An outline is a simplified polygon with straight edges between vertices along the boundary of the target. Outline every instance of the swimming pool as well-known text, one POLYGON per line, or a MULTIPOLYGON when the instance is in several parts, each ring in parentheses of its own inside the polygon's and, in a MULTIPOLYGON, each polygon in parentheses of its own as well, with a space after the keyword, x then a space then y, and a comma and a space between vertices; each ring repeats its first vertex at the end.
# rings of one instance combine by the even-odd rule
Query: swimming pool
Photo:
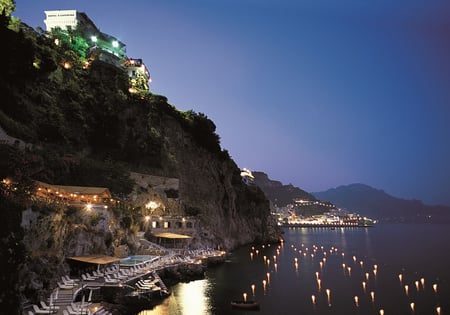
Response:
POLYGON ((120 265, 127 266, 132 266, 155 260, 159 256, 145 255, 134 255, 120 260, 120 265))

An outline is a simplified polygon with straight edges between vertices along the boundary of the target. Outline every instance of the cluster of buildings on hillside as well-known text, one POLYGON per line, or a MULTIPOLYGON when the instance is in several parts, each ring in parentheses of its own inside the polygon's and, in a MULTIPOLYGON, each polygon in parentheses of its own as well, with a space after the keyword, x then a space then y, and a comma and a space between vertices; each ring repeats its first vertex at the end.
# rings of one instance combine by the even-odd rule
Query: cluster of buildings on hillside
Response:
MULTIPOLYGON (((97 60, 110 64, 126 72, 130 80, 129 92, 136 92, 149 91, 149 84, 151 80, 150 74, 142 59, 127 58, 126 53, 126 45, 114 36, 101 32, 91 19, 84 13, 76 10, 53 10, 51 11, 45 11, 46 17, 44 21, 47 32, 57 31, 68 32, 75 30, 84 39, 88 46, 88 57, 90 61, 97 60)), ((55 37, 55 44, 59 45, 59 39, 55 37)), ((67 68, 71 65, 63 65, 67 68)))
POLYGON ((282 226, 350 226, 373 226, 377 221, 360 215, 356 213, 351 213, 345 210, 337 208, 334 208, 329 211, 322 214, 315 215, 309 216, 296 216, 294 212, 283 213, 278 216, 278 224, 282 226))
MULTIPOLYGON (((356 213, 350 213, 345 210, 337 208, 333 203, 325 201, 299 198, 294 198, 291 203, 283 207, 274 206, 272 213, 277 219, 279 225, 286 226, 366 226, 373 225, 376 221, 366 217, 363 217, 356 213), (321 213, 315 215, 311 213, 321 213), (305 213, 310 213, 308 216, 305 213)), ((244 167, 241 171, 241 177, 243 182, 248 185, 255 185, 254 181, 254 177, 251 171, 244 167)))

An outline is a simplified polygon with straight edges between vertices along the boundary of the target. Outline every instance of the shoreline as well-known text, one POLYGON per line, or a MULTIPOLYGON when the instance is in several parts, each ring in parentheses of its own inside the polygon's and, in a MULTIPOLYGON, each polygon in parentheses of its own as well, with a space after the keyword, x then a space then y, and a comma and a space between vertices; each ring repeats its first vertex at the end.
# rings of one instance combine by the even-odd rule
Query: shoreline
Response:
POLYGON ((130 301, 127 303, 109 303, 104 300, 102 303, 108 311, 115 315, 117 312, 121 314, 137 314, 142 311, 148 309, 152 309, 162 303, 168 297, 173 293, 169 289, 178 283, 187 282, 204 279, 207 268, 224 262, 228 253, 223 252, 219 255, 204 256, 192 262, 181 262, 181 263, 163 266, 153 271, 158 274, 158 275, 168 288, 167 294, 161 295, 154 295, 147 300, 135 299, 134 302, 130 301))
POLYGON ((312 224, 304 223, 296 223, 288 224, 290 223, 285 223, 280 225, 282 227, 296 227, 317 228, 359 228, 374 227, 375 224, 362 224, 356 223, 358 224, 332 224, 322 223, 318 224, 310 223, 312 224))
MULTIPOLYGON (((118 265, 112 268, 105 268, 101 276, 93 277, 88 281, 76 278, 64 280, 64 285, 58 280, 58 285, 51 293, 49 298, 41 300, 50 307, 45 311, 58 315, 63 315, 65 311, 72 312, 76 309, 86 314, 102 314, 123 315, 136 314, 143 310, 152 308, 160 304, 171 294, 170 287, 182 282, 187 282, 204 278, 206 269, 210 266, 224 262, 227 253, 223 251, 204 250, 190 251, 191 256, 172 255, 162 256, 155 260, 126 267, 118 265), (139 284, 142 280, 154 283, 148 288, 142 288, 139 284), (112 276, 117 280, 110 283, 112 276), (120 280, 114 276, 124 276, 120 280), (106 269, 114 269, 113 273, 106 269), (71 281, 70 285, 65 281, 71 281)), ((35 313, 34 306, 41 307, 31 303, 23 306, 21 314, 35 313)))

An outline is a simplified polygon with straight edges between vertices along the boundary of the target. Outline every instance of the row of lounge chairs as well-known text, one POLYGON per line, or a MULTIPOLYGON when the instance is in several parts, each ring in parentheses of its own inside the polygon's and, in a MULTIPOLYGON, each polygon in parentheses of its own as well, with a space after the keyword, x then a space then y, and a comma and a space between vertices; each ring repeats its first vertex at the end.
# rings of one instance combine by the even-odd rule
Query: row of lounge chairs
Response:
POLYGON ((34 304, 32 306, 33 311, 28 311, 28 315, 41 314, 50 314, 58 312, 59 308, 58 306, 50 305, 46 305, 45 302, 41 301, 40 303, 42 307, 41 309, 38 305, 34 304))
POLYGON ((103 278, 107 276, 107 275, 111 275, 116 273, 119 272, 119 268, 117 267, 109 267, 105 269, 104 268, 103 272, 97 271, 93 271, 92 274, 87 272, 81 275, 83 281, 95 281, 101 278, 103 278))
POLYGON ((79 280, 68 278, 70 277, 66 275, 61 277, 61 281, 58 281, 57 283, 59 288, 62 289, 72 289, 78 285, 79 280))
POLYGON ((152 280, 146 279, 148 280, 139 280, 135 285, 139 290, 143 290, 145 291, 152 290, 152 291, 161 289, 157 285, 157 283, 160 281, 157 279, 152 280))
POLYGON ((88 315, 92 315, 97 313, 98 312, 93 313, 91 312, 89 308, 88 308, 91 303, 90 302, 79 305, 76 304, 72 302, 71 304, 67 306, 65 310, 63 310, 63 315, 82 315, 80 314, 88 315))

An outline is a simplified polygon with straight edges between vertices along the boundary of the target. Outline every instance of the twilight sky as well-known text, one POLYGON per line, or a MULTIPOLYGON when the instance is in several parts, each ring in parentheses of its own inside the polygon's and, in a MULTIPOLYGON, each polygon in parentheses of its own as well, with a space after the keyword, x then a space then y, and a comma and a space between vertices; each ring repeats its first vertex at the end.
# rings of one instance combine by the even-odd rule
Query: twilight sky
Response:
POLYGON ((75 9, 86 13, 102 31, 118 38, 127 45, 127 56, 143 59, 152 75, 151 91, 168 97, 170 103, 182 110, 192 109, 205 114, 215 122, 222 144, 239 166, 266 172, 271 179, 294 185, 311 192, 357 182, 364 183, 401 198, 422 200, 429 204, 450 204, 450 2, 446 0, 386 0, 372 1, 350 0, 164 0, 132 1, 42 0, 38 1, 16 0, 17 8, 13 14, 32 27, 44 26, 44 10, 75 9))

